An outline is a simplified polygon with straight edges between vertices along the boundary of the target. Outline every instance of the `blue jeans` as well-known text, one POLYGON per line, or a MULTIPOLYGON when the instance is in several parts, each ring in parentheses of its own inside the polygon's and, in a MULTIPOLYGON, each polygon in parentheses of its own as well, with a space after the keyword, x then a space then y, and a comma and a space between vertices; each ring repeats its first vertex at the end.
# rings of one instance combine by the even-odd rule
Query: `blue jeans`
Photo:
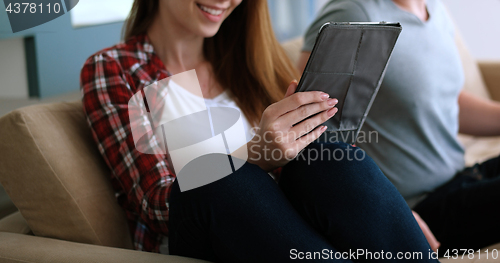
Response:
POLYGON ((399 262, 398 253, 412 252, 421 253, 421 258, 414 258, 413 262, 438 262, 428 259, 430 248, 404 199, 387 179, 370 157, 353 147, 343 143, 313 143, 304 150, 305 158, 298 157, 283 168, 279 185, 264 171, 255 165, 248 163, 232 174, 208 185, 181 193, 176 181, 170 196, 169 247, 171 254, 219 262, 283 262, 296 261, 309 255, 313 261, 354 262, 372 261, 378 257, 387 258, 390 252, 393 262, 399 262), (324 154, 323 158, 318 158, 314 152, 324 154))

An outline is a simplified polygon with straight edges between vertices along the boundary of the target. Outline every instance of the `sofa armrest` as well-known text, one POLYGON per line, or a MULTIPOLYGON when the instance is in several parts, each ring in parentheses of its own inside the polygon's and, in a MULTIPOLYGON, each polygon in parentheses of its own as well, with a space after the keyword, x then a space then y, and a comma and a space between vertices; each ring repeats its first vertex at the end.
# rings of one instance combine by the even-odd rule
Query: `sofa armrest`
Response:
POLYGON ((1 219, 0 222, 0 232, 4 232, 22 234, 26 235, 31 233, 31 231, 26 221, 22 216, 20 212, 18 211, 1 219))
POLYGON ((203 263, 204 261, 182 257, 165 255, 131 250, 92 245, 78 243, 47 238, 9 233, 0 233, 0 262, 19 263, 29 263, 33 262, 42 263, 57 263, 78 262, 82 263, 89 262, 100 262, 105 263, 110 262, 117 262, 126 263, 130 262, 166 263, 170 262, 189 263, 203 263))
POLYGON ((500 101, 500 61, 479 61, 478 64, 480 68, 483 77, 486 85, 487 86, 492 98, 497 101, 500 101))

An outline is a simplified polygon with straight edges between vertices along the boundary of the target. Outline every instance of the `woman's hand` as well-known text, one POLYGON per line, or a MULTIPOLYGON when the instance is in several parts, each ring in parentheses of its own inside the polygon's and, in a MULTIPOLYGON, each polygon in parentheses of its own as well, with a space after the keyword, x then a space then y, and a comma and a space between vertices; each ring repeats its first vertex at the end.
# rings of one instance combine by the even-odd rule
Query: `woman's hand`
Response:
POLYGON ((419 225, 427 240, 430 245, 432 250, 436 252, 438 248, 439 248, 441 244, 437 240, 423 219, 414 211, 412 211, 414 217, 419 225))
POLYGON ((327 128, 326 126, 319 126, 337 113, 338 109, 333 107, 338 103, 338 99, 330 99, 328 94, 319 91, 303 92, 295 93, 298 84, 295 80, 288 88, 284 99, 269 106, 264 112, 259 126, 253 139, 248 144, 249 155, 248 161, 257 165, 266 171, 271 171, 286 164, 298 155, 300 151, 312 142, 320 137, 327 128))

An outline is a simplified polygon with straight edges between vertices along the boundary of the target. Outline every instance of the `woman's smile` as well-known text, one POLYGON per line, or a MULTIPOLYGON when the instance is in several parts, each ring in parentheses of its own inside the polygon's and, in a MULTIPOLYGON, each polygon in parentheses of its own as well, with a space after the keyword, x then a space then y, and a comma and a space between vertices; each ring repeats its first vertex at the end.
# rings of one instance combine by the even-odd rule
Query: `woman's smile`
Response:
POLYGON ((200 10, 201 13, 209 20, 213 22, 219 22, 222 20, 227 9, 228 8, 218 8, 218 7, 203 5, 198 3, 196 4, 200 10))

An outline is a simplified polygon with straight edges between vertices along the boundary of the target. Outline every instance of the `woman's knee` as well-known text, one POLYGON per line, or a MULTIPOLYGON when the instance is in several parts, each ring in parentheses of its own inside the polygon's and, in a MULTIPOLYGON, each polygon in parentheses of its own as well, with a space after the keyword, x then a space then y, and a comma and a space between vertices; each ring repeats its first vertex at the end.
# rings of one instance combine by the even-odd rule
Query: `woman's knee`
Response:
POLYGON ((348 197, 354 200, 376 199, 385 195, 382 191, 394 188, 373 160, 362 149, 343 143, 315 143, 306 148, 298 158, 284 167, 280 181, 280 185, 287 194, 307 195, 314 200, 319 199, 335 199, 348 197))
POLYGON ((353 181, 360 180, 364 181, 373 177, 381 177, 383 175, 376 163, 360 148, 349 145, 345 143, 312 143, 298 155, 296 159, 289 163, 284 169, 285 174, 309 175, 307 177, 316 177, 323 180, 332 180, 332 183, 341 178, 347 179, 353 181))
POLYGON ((316 162, 329 161, 333 161, 338 163, 353 162, 362 162, 367 159, 371 159, 362 149, 342 142, 331 143, 323 142, 321 143, 312 143, 308 146, 297 156, 296 160, 301 162, 305 162, 310 165, 316 162))

